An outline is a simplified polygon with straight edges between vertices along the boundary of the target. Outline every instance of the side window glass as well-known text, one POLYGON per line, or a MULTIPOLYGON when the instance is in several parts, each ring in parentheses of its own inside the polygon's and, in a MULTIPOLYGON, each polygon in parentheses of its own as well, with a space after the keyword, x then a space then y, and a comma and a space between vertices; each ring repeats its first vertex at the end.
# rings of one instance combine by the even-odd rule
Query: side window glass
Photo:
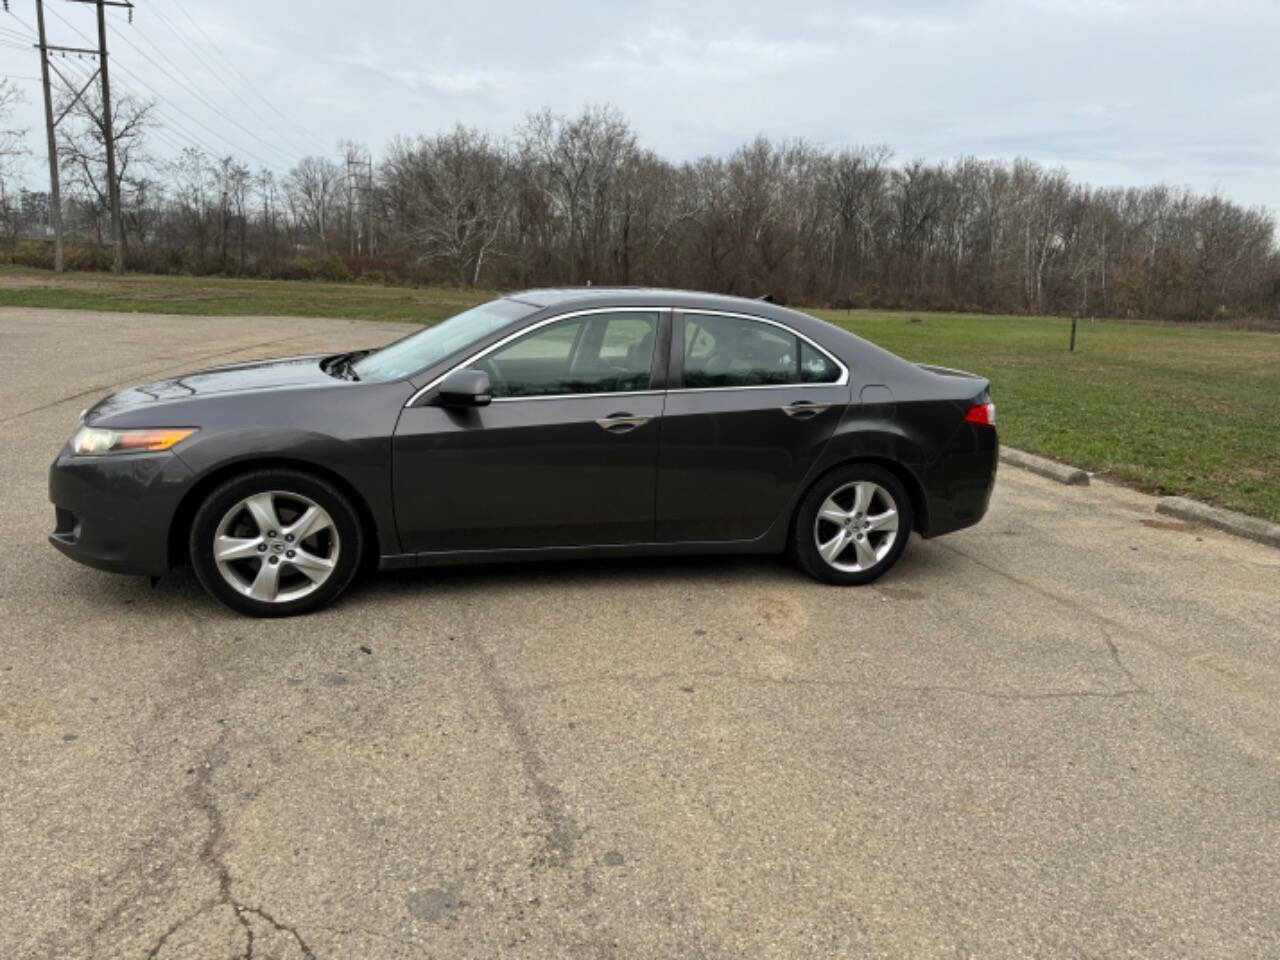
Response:
POLYGON ((596 363, 601 383, 613 376, 622 384, 614 390, 648 389, 658 319, 656 314, 627 313, 594 317, 592 323, 603 328, 596 363))
POLYGON ((684 384, 687 388, 736 387, 799 383, 799 339, 794 335, 770 324, 742 318, 708 314, 686 315, 685 326, 684 384))
POLYGON ((657 313, 626 313, 583 316, 552 324, 496 351, 474 365, 489 374, 494 397, 500 398, 628 391, 648 389, 654 340, 658 321, 657 313))
POLYGON ((800 368, 801 382, 808 383, 834 383, 840 378, 840 369, 832 360, 806 342, 800 341, 800 368))
POLYGON ((706 359, 714 349, 715 339, 705 327, 691 317, 686 320, 685 337, 686 360, 693 359, 706 359))

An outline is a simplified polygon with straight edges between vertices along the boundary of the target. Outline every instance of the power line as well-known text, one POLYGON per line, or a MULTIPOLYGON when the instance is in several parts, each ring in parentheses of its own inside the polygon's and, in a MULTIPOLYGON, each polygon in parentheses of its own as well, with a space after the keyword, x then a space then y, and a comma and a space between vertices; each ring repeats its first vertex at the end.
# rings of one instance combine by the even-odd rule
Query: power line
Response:
MULTIPOLYGON (((158 8, 151 11, 157 20, 164 25, 193 56, 197 59, 207 72, 217 78, 233 97, 243 104, 244 100, 243 93, 235 90, 227 81, 225 75, 226 71, 215 66, 205 59, 203 54, 158 8)), ((263 99, 274 112, 279 113, 270 102, 266 101, 253 85, 245 81, 247 89, 259 99, 263 99)), ((265 120, 268 126, 274 128, 278 126, 274 121, 268 120, 259 113, 259 118, 265 120)), ((216 50, 216 46, 209 41, 211 49, 216 50)), ((312 151, 305 149, 300 152, 305 154, 312 151)), ((235 72, 232 66, 229 71, 235 72)))
POLYGON ((176 77, 167 69, 153 59, 144 51, 122 34, 119 37, 126 42, 155 68, 161 72, 164 76, 189 93, 213 112, 245 133, 257 140, 269 149, 274 150, 291 162, 295 159, 293 151, 283 149, 259 136, 225 113, 201 94, 176 77))
MULTIPOLYGON (((235 148, 262 166, 274 169, 276 164, 263 158, 210 127, 198 118, 174 104, 168 104, 179 111, 183 117, 206 131, 218 141, 224 142, 235 148)), ((164 100, 163 96, 142 77, 122 64, 117 64, 118 68, 131 76, 139 84, 159 100, 164 100)), ((75 26, 51 9, 50 11, 81 37, 88 40, 75 26)), ((215 156, 222 152, 215 149, 210 151, 206 146, 206 151, 215 156)), ((170 120, 177 126, 176 122, 170 120)))
POLYGON ((35 28, 11 9, 7 9, 7 12, 12 16, 27 29, 31 37, 34 38, 37 36, 37 32, 35 28))
MULTIPOLYGON (((136 22, 134 25, 134 32, 140 39, 144 41, 161 57, 172 67, 176 70, 181 71, 181 67, 173 61, 160 45, 146 34, 136 22)), ((297 150, 298 144, 287 140, 282 140, 280 143, 287 147, 290 157, 307 153, 307 149, 297 150)), ((241 98, 241 94, 230 87, 220 73, 216 75, 220 81, 234 97, 241 98)), ((255 110, 253 110, 255 116, 266 124, 268 128, 272 128, 274 123, 255 110)), ((195 92, 184 86, 184 88, 189 90, 196 97, 204 102, 209 103, 202 95, 195 92)), ((238 106, 249 106, 242 102, 238 106)))
POLYGON ((235 66, 217 44, 213 42, 201 25, 193 19, 182 3, 177 0, 173 0, 174 5, 180 10, 183 15, 196 29, 205 40, 212 52, 218 56, 232 73, 236 75, 246 88, 265 104, 284 121, 292 125, 310 139, 318 141, 322 139, 300 124, 293 118, 280 111, 272 102, 262 95, 257 86, 245 77, 235 66))
MULTIPOLYGON (((163 136, 159 138, 180 151, 192 147, 212 158, 216 158, 225 154, 221 148, 209 145, 209 143, 176 121, 173 117, 162 113, 172 105, 156 100, 154 108, 159 122, 149 130, 153 134, 164 131, 172 133, 172 137, 163 136)), ((142 100, 135 91, 122 84, 118 84, 126 94, 142 100)), ((263 162, 263 166, 274 170, 271 164, 263 162)), ((77 74, 76 79, 83 81, 86 77, 77 74)))
MULTIPOLYGON (((193 147, 211 155, 217 155, 220 151, 213 149, 170 119, 158 117, 161 106, 158 102, 155 107, 159 121, 148 131, 152 135, 156 135, 170 146, 180 151, 188 147, 193 147), (166 130, 171 128, 178 139, 166 135, 166 130)), ((90 78, 72 68, 71 64, 66 64, 66 70, 78 81, 83 83, 90 78)), ((123 84, 117 84, 127 95, 139 99, 135 93, 123 84)))

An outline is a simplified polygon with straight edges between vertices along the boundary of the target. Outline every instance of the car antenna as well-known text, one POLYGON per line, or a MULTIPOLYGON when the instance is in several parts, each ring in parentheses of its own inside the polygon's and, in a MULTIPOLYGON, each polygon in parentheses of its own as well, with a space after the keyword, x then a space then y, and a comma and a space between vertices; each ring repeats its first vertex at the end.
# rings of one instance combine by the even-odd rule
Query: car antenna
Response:
POLYGON ((756 300, 761 301, 768 303, 775 303, 774 296, 770 293, 766 293, 762 295, 757 297, 756 300))

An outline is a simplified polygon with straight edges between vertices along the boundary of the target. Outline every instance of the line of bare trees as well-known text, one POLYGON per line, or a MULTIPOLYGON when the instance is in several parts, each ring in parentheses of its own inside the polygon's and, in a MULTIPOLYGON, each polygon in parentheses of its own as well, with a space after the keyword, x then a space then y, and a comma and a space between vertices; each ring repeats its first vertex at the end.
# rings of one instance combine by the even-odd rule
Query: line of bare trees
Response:
MULTIPOLYGON (((393 141, 379 160, 354 143, 342 142, 336 157, 306 157, 284 176, 188 147, 169 163, 148 159, 150 104, 123 98, 117 108, 129 264, 136 269, 344 278, 363 272, 377 278, 506 288, 558 284, 646 284, 709 289, 802 303, 1186 319, 1280 316, 1280 258, 1269 213, 1169 186, 1101 190, 1024 159, 1010 163, 963 158, 947 163, 897 162, 886 146, 830 150, 802 142, 751 141, 726 156, 675 164, 642 147, 624 118, 612 108, 588 108, 575 117, 536 113, 505 139, 471 128, 393 141)), ((98 156, 102 140, 86 122, 69 125, 61 150, 69 174, 68 221, 85 239, 102 240, 107 220, 98 156)), ((27 191, 16 220, 40 218, 39 195, 27 191)))

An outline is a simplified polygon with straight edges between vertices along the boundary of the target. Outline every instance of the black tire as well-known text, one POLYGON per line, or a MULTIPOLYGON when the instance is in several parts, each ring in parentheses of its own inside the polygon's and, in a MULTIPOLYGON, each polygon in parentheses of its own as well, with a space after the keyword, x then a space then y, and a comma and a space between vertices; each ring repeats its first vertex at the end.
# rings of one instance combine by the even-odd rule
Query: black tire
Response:
MULTIPOLYGON (((195 514, 189 536, 190 557, 194 571, 208 593, 236 611, 255 617, 284 617, 312 612, 330 603, 347 588, 359 567, 365 541, 358 517, 348 498, 330 483, 309 473, 287 469, 262 469, 238 475, 217 487, 208 495, 195 514), (272 548, 261 556, 266 557, 279 550, 277 577, 296 583, 295 591, 310 590, 299 598, 264 601, 247 595, 229 582, 214 557, 214 542, 219 526, 230 511, 247 498, 270 492, 286 524, 290 504, 306 507, 301 501, 289 501, 290 494, 305 498, 329 513, 334 540, 314 539, 308 544, 330 544, 332 567, 323 581, 314 586, 285 560, 284 548, 295 544, 272 543, 272 548)), ((235 561, 234 569, 249 579, 265 560, 251 557, 235 561)), ((242 529, 248 518, 242 514, 238 522, 242 529)), ((280 531, 271 531, 283 540, 283 523, 280 531)), ((323 532, 315 536, 327 539, 331 534, 323 532)))
MULTIPOLYGON (((887 572, 897 561, 905 549, 914 521, 912 504, 901 481, 889 470, 873 464, 856 463, 833 469, 815 482, 797 508, 792 534, 791 553, 797 564, 806 572, 820 581, 838 585, 855 585, 869 583, 887 572), (884 497, 891 500, 897 523, 895 536, 875 562, 860 569, 838 569, 822 557, 818 546, 818 531, 830 531, 829 543, 842 527, 824 520, 818 528, 818 512, 830 496, 860 483, 871 484, 880 490, 871 499, 878 517, 885 509, 884 497)), ((885 543, 886 531, 863 531, 854 526, 849 532, 850 537, 860 534, 872 551, 879 553, 877 546, 885 543)), ((851 540, 834 559, 844 566, 859 566, 855 541, 851 540)), ((854 524, 866 521, 864 516, 854 524)))

